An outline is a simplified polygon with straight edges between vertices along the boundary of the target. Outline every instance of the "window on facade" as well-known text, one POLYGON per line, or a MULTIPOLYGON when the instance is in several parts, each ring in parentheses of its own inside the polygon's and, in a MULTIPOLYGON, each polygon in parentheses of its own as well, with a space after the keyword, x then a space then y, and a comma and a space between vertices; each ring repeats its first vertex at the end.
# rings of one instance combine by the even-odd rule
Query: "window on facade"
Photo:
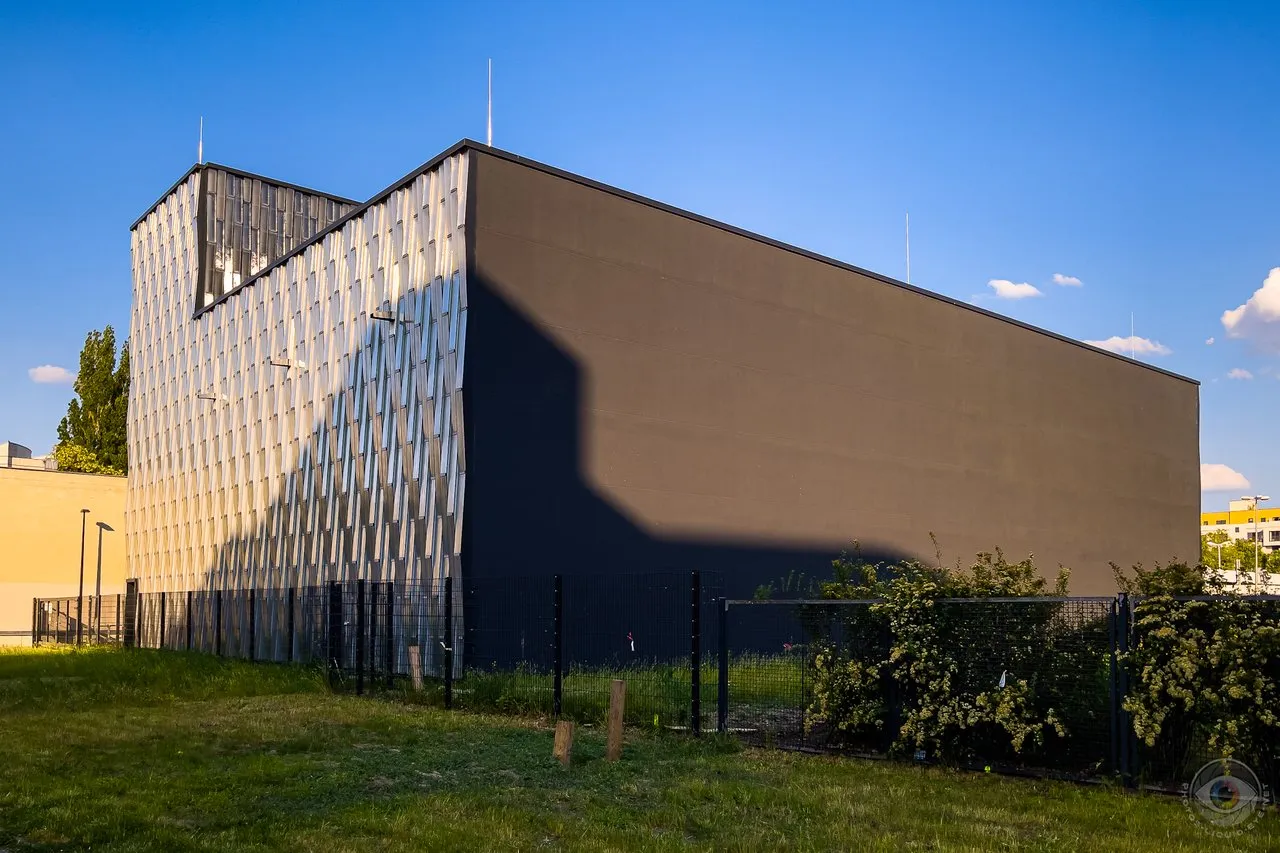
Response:
POLYGON ((1269 532, 1269 541, 1274 542, 1280 542, 1280 530, 1273 530, 1269 532))
POLYGON ((1240 531, 1240 526, 1239 528, 1238 526, 1234 528, 1234 532, 1239 533, 1240 531))
POLYGON ((204 257, 200 259, 200 280, 197 297, 198 308, 208 305, 262 270, 278 258, 292 251, 303 241, 350 211, 351 206, 325 197, 286 188, 250 177, 242 177, 216 169, 209 169, 202 180, 207 203, 200 208, 202 233, 209 234, 204 257), (252 203, 256 193, 259 204, 252 203))
POLYGON ((1226 519, 1220 519, 1215 522, 1215 524, 1222 525, 1228 524, 1226 519))

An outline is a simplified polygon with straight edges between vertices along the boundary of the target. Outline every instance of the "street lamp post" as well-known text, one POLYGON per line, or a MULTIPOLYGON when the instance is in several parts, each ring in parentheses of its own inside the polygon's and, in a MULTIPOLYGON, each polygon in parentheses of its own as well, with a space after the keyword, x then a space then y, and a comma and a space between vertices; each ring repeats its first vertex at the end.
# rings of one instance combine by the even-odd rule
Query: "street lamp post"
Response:
POLYGON ((101 610, 100 606, 101 594, 102 556, 103 532, 115 531, 112 527, 106 523, 101 521, 96 523, 99 530, 98 538, 97 571, 95 599, 95 643, 101 642, 101 610))
POLYGON ((79 647, 82 643, 83 625, 83 597, 84 575, 85 539, 87 519, 90 509, 81 509, 82 519, 82 530, 80 560, 79 587, 77 602, 76 618, 77 620, 76 643, 79 647))
POLYGON ((1228 540, 1223 542, 1206 542, 1211 547, 1217 549, 1217 567, 1220 573, 1221 572, 1222 566, 1221 555, 1222 549, 1231 543, 1228 540))
POLYGON ((1247 496, 1242 496, 1241 500, 1250 501, 1253 503, 1253 515, 1254 533, 1253 537, 1255 544, 1255 581, 1258 585, 1262 583, 1262 578, 1260 564, 1260 536, 1258 528, 1259 507, 1259 503, 1263 501, 1270 500, 1269 496, 1261 495, 1247 496))

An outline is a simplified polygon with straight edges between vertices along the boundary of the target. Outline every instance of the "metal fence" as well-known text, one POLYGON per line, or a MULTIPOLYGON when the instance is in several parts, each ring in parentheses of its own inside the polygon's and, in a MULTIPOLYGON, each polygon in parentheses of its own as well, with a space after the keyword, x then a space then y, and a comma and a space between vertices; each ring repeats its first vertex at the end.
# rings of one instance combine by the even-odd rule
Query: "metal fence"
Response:
MULTIPOLYGON (((452 707, 602 720, 613 678, 626 680, 628 723, 693 732, 716 729, 762 745, 934 761, 929 751, 904 750, 903 720, 926 701, 924 686, 894 673, 894 630, 877 601, 725 599, 721 576, 697 572, 632 575, 510 577, 416 585, 358 581, 299 588, 138 594, 132 583, 126 595, 34 601, 32 642, 110 644, 197 651, 252 660, 325 666, 332 686, 360 693, 375 689, 407 692, 420 677, 422 695, 452 707), (859 725, 835 724, 817 705, 820 654, 872 676, 860 699, 871 712, 859 725)), ((1124 657, 1161 626, 1148 618, 1149 601, 1122 595, 1114 598, 984 598, 937 600, 930 611, 931 642, 948 651, 950 693, 967 699, 1017 683, 1031 718, 1044 719, 1050 708, 1059 724, 1014 750, 1007 734, 990 725, 955 726, 935 748, 950 761, 999 771, 1084 779, 1118 777, 1131 784, 1176 788, 1213 757, 1206 738, 1210 722, 1189 713, 1175 714, 1156 748, 1140 743, 1124 703, 1134 689, 1124 657)), ((1211 630, 1215 619, 1246 616, 1280 632, 1280 598, 1211 597, 1194 615, 1200 630, 1211 630)), ((1242 756, 1276 790, 1280 785, 1279 741, 1242 756)))
MULTIPOLYGON (((791 747, 886 755, 898 740, 904 709, 914 706, 918 685, 894 677, 889 663, 893 637, 888 618, 875 610, 876 601, 807 600, 789 601, 728 601, 722 602, 720 668, 722 727, 749 740, 791 747), (880 709, 875 723, 842 729, 815 709, 818 655, 881 671, 867 697, 880 709)), ((1111 749, 1113 730, 1119 721, 1112 685, 1116 599, 985 598, 941 600, 931 608, 931 624, 937 646, 950 650, 955 667, 948 675, 950 693, 967 698, 998 689, 1011 680, 1027 680, 1039 712, 1052 708, 1072 736, 1046 739, 1044 745, 1014 753, 1006 738, 980 728, 964 732, 962 740, 945 744, 948 754, 1008 769, 1028 766, 1080 776, 1093 775, 1120 763, 1111 749)))
MULTIPOLYGON (((1130 785, 1177 791, 1204 764, 1220 756, 1208 747, 1209 718, 1184 710, 1171 712, 1155 748, 1140 742, 1124 702, 1138 689, 1138 679, 1123 662, 1161 623, 1143 620, 1150 601, 1124 595, 1113 598, 988 598, 939 600, 929 610, 930 641, 951 659, 945 676, 949 694, 971 704, 980 693, 995 696, 1012 682, 1026 695, 1030 719, 1045 720, 1050 710, 1062 729, 1047 727, 1015 751, 1009 734, 988 723, 947 728, 931 749, 920 749, 901 733, 905 714, 929 706, 921 685, 911 682, 900 658, 892 657, 895 636, 877 601, 805 600, 723 600, 719 607, 718 728, 754 744, 933 761, 939 752, 964 767, 1076 779, 1120 778, 1130 785), (818 693, 831 685, 830 664, 824 683, 819 660, 824 655, 860 680, 856 694, 840 696, 854 725, 834 725, 818 693)), ((1280 632, 1280 598, 1207 597, 1200 628, 1211 634, 1214 620, 1245 612, 1280 632)), ((1280 740, 1236 756, 1255 769, 1273 791, 1280 789, 1280 740)), ((1226 695, 1226 684, 1205 687, 1226 695)))
POLYGON ((127 596, 123 593, 110 595, 37 599, 33 602, 31 639, 33 645, 57 643, 75 645, 122 645, 124 638, 124 628, 128 621, 125 617, 127 596))

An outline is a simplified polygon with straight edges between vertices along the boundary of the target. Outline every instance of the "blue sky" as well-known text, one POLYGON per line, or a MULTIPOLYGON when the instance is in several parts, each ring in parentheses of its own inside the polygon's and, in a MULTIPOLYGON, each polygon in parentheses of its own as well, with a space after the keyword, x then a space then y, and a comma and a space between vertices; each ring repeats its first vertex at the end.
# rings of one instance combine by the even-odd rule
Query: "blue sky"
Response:
MULTIPOLYGON (((1166 3, 789 3, 766 6, 669 3, 137 4, 123 12, 86 4, 6 4, 0 11, 0 110, 7 128, 0 136, 0 228, 8 251, 0 271, 0 436, 47 452, 71 393, 32 368, 75 368, 85 332, 109 323, 126 330, 130 313, 129 224, 195 160, 197 120, 204 115, 206 158, 352 197, 366 197, 463 136, 485 136, 485 58, 494 59, 494 143, 506 149, 884 273, 904 277, 903 216, 911 212, 912 282, 1081 340, 1128 338, 1132 313, 1145 360, 1201 380, 1202 459, 1248 479, 1251 490, 1280 490, 1280 457, 1265 439, 1280 413, 1280 272, 1263 288, 1280 259, 1280 63, 1273 48, 1280 10, 1263 5, 1166 3), (1055 285, 1055 273, 1083 283, 1055 285)), ((1204 497, 1214 507, 1245 488, 1237 483, 1204 497)), ((1213 468, 1215 483, 1232 484, 1232 474, 1213 468)))

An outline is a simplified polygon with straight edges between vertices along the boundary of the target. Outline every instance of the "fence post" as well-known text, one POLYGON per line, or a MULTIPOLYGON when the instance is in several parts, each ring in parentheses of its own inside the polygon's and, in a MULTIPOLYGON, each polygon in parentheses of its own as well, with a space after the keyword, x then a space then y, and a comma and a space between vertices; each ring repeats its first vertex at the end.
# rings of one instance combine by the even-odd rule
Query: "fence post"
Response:
POLYGON ((328 646, 327 651, 330 685, 336 688, 340 677, 345 648, 343 633, 344 622, 342 585, 340 581, 334 581, 329 584, 328 628, 328 646))
POLYGON ((444 702, 446 710, 451 709, 453 700, 453 661, 452 634, 453 620, 452 616, 453 604, 453 579, 451 575, 444 578, 444 627, 442 632, 448 642, 441 642, 445 652, 444 663, 444 702))
POLYGON ((31 642, 33 648, 39 645, 38 638, 38 621, 39 599, 33 597, 32 627, 31 632, 31 642))
POLYGON ((214 654, 221 657, 222 651, 222 608, 221 604, 222 592, 220 589, 214 592, 213 604, 214 638, 214 654))
POLYGON ((287 591, 287 647, 286 658, 288 663, 292 663, 294 659, 295 627, 295 613, 294 609, 295 603, 295 590, 291 586, 287 591))
POLYGON ((167 611, 166 610, 166 599, 167 595, 165 591, 161 591, 160 596, 159 637, 158 648, 162 649, 165 647, 167 611))
POLYGON ((124 625, 124 635, 121 640, 126 648, 134 648, 137 644, 137 613, 139 606, 137 587, 137 580, 131 579, 126 581, 124 625))
POLYGON ((193 594, 191 590, 188 590, 185 595, 185 647, 186 651, 190 651, 192 646, 192 610, 193 594))
MULTIPOLYGON (((1135 788, 1135 779, 1133 761, 1133 742, 1131 721, 1127 712, 1123 711, 1123 701, 1128 693, 1128 665, 1118 667, 1119 682, 1117 702, 1120 735, 1119 742, 1120 751, 1119 762, 1122 781, 1125 787, 1135 788)), ((1118 618, 1117 623, 1117 635, 1119 651, 1123 655, 1129 651, 1130 625, 1131 612, 1127 593, 1121 593, 1117 601, 1118 618)))
POLYGON ((114 635, 116 642, 123 644, 123 638, 121 633, 122 601, 122 594, 116 593, 115 624, 115 630, 114 635))
POLYGON ((691 732, 695 737, 701 735, 701 572, 696 570, 691 573, 690 591, 691 609, 690 637, 691 641, 691 693, 690 720, 691 732))
POLYGON ((1115 774, 1120 772, 1120 698, 1118 681, 1119 677, 1117 656, 1119 652, 1118 639, 1118 630, 1119 614, 1118 597, 1110 601, 1108 622, 1109 634, 1109 712, 1110 734, 1110 772, 1115 774))
POLYGON ((248 659, 251 661, 256 661, 257 640, 256 627, 256 592, 252 587, 248 591, 248 659))
POLYGON ((369 586, 368 653, 369 683, 371 690, 377 682, 377 668, 379 664, 377 645, 379 638, 378 599, 379 585, 378 581, 370 581, 369 586))
POLYGON ((726 734, 728 730, 729 688, 729 659, 728 626, 728 614, 729 606, 727 598, 721 598, 718 616, 719 626, 719 634, 717 716, 717 730, 722 734, 726 734))
POLYGON ((356 683, 356 695, 363 695, 366 646, 366 614, 365 610, 366 598, 365 594, 366 582, 363 578, 356 581, 356 594, 355 635, 356 647, 355 651, 356 683))
POLYGON ((554 578, 553 637, 554 676, 553 687, 553 715, 559 717, 562 713, 563 687, 563 580, 562 575, 556 574, 554 578))
POLYGON ((327 651, 330 683, 331 687, 336 687, 340 673, 343 650, 343 607, 341 582, 334 581, 329 584, 328 643, 327 651))
POLYGON ((395 629, 393 585, 393 581, 386 581, 386 619, 385 652, 386 686, 389 690, 394 686, 395 644, 395 629))

